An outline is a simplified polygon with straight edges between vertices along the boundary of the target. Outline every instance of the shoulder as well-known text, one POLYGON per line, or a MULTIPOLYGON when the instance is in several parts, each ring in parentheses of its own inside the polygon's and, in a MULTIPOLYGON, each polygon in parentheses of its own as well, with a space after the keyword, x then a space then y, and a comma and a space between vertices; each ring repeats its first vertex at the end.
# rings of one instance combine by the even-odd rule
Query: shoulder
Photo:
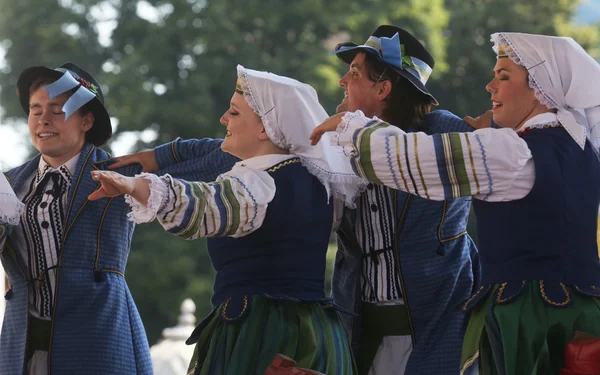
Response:
POLYGON ((430 133, 439 133, 454 132, 458 131, 461 132, 474 130, 462 119, 451 112, 446 110, 437 110, 431 112, 426 115, 424 120, 430 133))
POLYGON ((463 122, 463 120, 451 112, 447 110, 436 110, 429 113, 425 116, 425 120, 426 122, 435 121, 459 121, 463 122))

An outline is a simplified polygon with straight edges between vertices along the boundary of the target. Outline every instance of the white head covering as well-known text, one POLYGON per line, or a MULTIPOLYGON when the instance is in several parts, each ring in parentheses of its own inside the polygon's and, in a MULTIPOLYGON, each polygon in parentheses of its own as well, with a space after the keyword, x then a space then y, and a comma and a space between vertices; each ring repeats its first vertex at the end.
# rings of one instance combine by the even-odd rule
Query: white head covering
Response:
POLYGON ((316 146, 311 146, 309 137, 316 126, 320 125, 328 116, 325 110, 319 103, 317 93, 311 86, 290 78, 281 76, 266 72, 247 69, 242 66, 237 65, 238 83, 248 104, 260 117, 270 140, 278 147, 298 156, 307 170, 321 181, 329 193, 342 200, 350 207, 354 207, 354 198, 365 188, 366 182, 354 173, 348 158, 343 155, 341 149, 331 147, 327 132, 316 146))
POLYGON ((24 205, 18 199, 10 186, 3 173, 0 172, 0 224, 8 224, 15 225, 19 224, 20 215, 24 208, 24 205))
POLYGON ((571 38, 517 33, 495 33, 491 36, 495 52, 501 46, 512 61, 526 68, 529 74, 529 86, 534 89, 536 96, 540 103, 551 109, 557 109, 557 116, 559 121, 583 150, 587 137, 598 155, 600 148, 600 103, 600 65, 575 41, 571 38))

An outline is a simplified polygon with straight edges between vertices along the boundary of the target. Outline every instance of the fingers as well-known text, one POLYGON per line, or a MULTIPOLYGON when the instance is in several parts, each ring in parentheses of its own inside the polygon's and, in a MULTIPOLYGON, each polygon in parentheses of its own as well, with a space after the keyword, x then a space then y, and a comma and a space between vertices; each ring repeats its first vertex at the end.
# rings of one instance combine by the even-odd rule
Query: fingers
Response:
POLYGON ((107 182, 113 184, 117 184, 119 183, 115 180, 119 177, 123 175, 118 174, 120 173, 109 171, 92 171, 92 179, 102 182, 107 182))
POLYGON ((476 119, 470 116, 467 116, 463 118, 463 119, 467 124, 474 128, 477 128, 477 124, 476 119))
POLYGON ((317 145, 320 140, 322 136, 325 132, 323 125, 320 125, 316 128, 315 128, 309 138, 311 141, 311 145, 317 145))
POLYGON ((88 200, 93 201, 100 199, 107 196, 107 195, 102 187, 93 192, 88 196, 88 200))
POLYGON ((491 122, 493 114, 493 111, 489 110, 482 115, 475 118, 474 118, 470 116, 465 116, 463 119, 467 124, 476 129, 481 129, 491 127, 491 122))

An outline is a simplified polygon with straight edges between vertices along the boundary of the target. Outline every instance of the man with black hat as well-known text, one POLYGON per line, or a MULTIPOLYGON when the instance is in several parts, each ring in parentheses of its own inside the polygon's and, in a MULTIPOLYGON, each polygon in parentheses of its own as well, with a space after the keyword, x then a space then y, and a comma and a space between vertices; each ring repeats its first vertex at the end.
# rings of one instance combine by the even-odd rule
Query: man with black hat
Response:
MULTIPOLYGON (((467 320, 464 314, 454 311, 454 307, 469 297, 476 284, 479 264, 476 249, 466 230, 471 200, 466 199, 431 201, 377 184, 371 184, 358 200, 356 212, 347 211, 338 233, 339 245, 332 284, 333 297, 336 303, 359 315, 344 315, 351 334, 360 374, 458 374, 462 342, 467 320)), ((377 117, 406 131, 420 131, 431 133, 473 130, 463 121, 447 111, 429 111, 438 103, 425 86, 434 66, 434 59, 421 43, 411 34, 399 27, 383 25, 376 30, 362 46, 351 42, 338 45, 334 53, 350 68, 340 81, 346 96, 337 111, 361 111, 368 117, 377 117)), ((313 133, 313 142, 317 143, 323 131, 335 131, 342 118, 341 114, 331 118, 313 133)), ((419 184, 419 171, 406 171, 399 179, 400 183, 419 184)))
MULTIPOLYGON (((27 115, 31 140, 41 154, 5 174, 17 197, 26 205, 19 226, 0 230, 0 257, 9 279, 5 316, 0 337, 0 375, 38 374, 152 374, 148 343, 142 323, 124 278, 124 274, 134 226, 127 216, 129 207, 122 198, 88 201, 88 195, 100 186, 92 179, 91 170, 106 169, 110 156, 100 148, 112 135, 111 123, 100 86, 90 74, 74 64, 68 63, 56 69, 39 66, 30 67, 22 72, 17 83, 17 91, 21 105, 27 115)), ((237 160, 219 151, 214 157, 194 161, 195 177, 211 181, 218 175, 216 166, 232 164, 237 160)), ((182 163, 158 172, 186 178, 189 167, 182 163)), ((139 164, 119 169, 122 174, 131 175, 141 172, 139 164)), ((220 141, 207 140, 204 144, 206 153, 219 149, 220 141)), ((166 146, 157 153, 171 152, 166 146)))

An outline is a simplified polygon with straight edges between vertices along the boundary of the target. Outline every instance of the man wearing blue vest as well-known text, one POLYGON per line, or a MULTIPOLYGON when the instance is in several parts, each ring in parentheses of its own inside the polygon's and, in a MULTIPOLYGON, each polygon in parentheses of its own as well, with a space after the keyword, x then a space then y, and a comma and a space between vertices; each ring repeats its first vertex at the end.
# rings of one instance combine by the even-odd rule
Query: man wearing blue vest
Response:
MULTIPOLYGON (((367 189, 358 200, 356 210, 347 210, 338 233, 339 250, 336 258, 332 286, 334 302, 356 314, 344 314, 350 332, 360 374, 458 374, 463 336, 468 318, 454 308, 470 296, 478 281, 479 262, 476 247, 466 231, 471 199, 431 201, 377 184, 369 184, 367 189)), ((346 92, 337 112, 362 110, 366 116, 374 116, 409 131, 435 133, 473 130, 464 121, 447 111, 431 111, 431 107, 438 104, 425 85, 434 67, 434 59, 422 44, 410 33, 398 27, 382 25, 361 45, 350 42, 338 45, 334 53, 350 68, 339 82, 346 92)), ((420 171, 412 171, 404 183, 415 184, 420 171)))
MULTIPOLYGON (((112 135, 111 123, 100 86, 90 74, 74 64, 68 63, 56 69, 39 66, 30 67, 22 72, 17 83, 20 104, 27 115, 31 139, 40 154, 5 174, 13 190, 26 207, 18 226, 0 226, 0 258, 8 276, 9 288, 5 296, 6 308, 0 341, 0 375, 42 374, 153 374, 146 334, 125 280, 125 271, 134 225, 128 218, 129 207, 123 198, 88 201, 88 195, 100 186, 92 179, 91 171, 106 169, 111 156, 100 148, 112 135)), ((221 152, 208 155, 220 146, 221 141, 205 140, 196 150, 201 159, 175 165, 157 173, 189 178, 192 162, 195 180, 213 181, 222 165, 232 165, 237 160, 221 152)), ((125 175, 133 175, 143 170, 138 164, 119 169, 125 175)), ((164 146, 157 152, 158 156, 171 151, 164 146)))

